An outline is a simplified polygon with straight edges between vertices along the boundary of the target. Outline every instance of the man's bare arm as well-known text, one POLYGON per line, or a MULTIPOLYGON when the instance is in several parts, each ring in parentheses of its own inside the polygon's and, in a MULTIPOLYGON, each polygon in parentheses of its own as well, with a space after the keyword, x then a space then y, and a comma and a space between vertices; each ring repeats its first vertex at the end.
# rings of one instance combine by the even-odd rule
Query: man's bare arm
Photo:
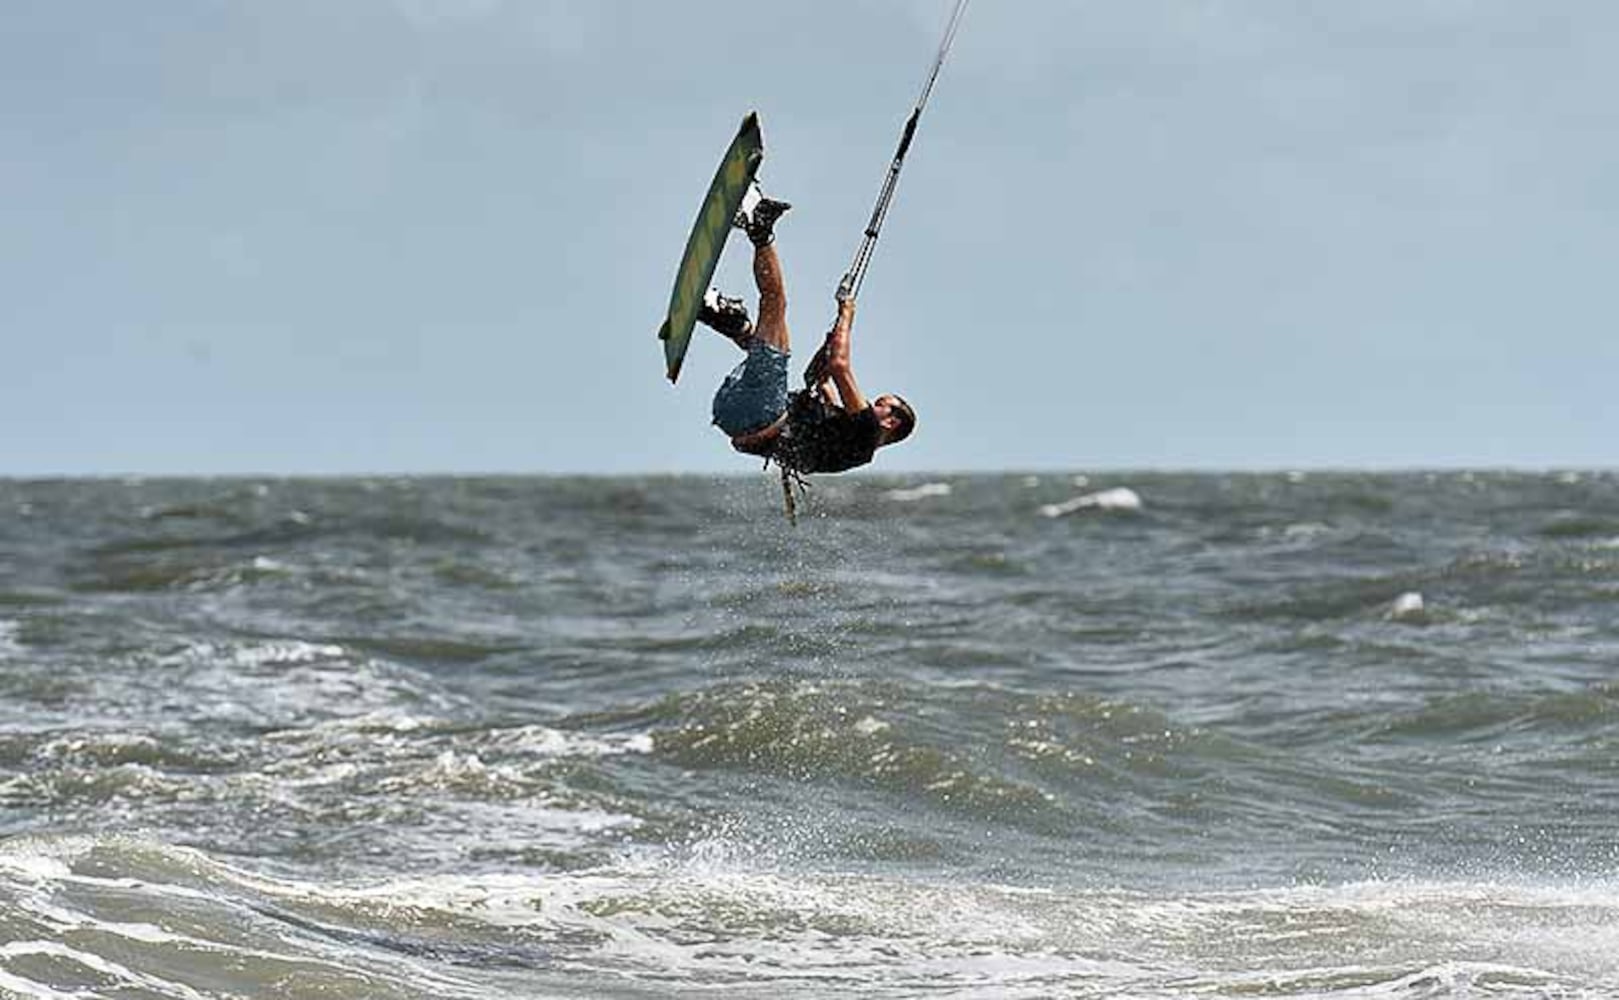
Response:
POLYGON ((854 413, 864 410, 868 404, 860 390, 852 370, 850 359, 850 337, 856 302, 851 298, 839 301, 837 320, 827 339, 828 357, 827 373, 838 394, 842 406, 847 412, 854 413))

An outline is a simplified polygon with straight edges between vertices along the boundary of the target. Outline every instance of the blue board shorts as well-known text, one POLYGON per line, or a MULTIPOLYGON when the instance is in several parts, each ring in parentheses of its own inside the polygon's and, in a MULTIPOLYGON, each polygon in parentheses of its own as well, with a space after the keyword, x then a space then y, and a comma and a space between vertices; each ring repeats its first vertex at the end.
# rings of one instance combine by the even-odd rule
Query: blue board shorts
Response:
POLYGON ((762 341, 755 341, 744 360, 724 379, 713 400, 713 423, 732 438, 762 429, 774 423, 785 413, 787 406, 789 353, 762 341))

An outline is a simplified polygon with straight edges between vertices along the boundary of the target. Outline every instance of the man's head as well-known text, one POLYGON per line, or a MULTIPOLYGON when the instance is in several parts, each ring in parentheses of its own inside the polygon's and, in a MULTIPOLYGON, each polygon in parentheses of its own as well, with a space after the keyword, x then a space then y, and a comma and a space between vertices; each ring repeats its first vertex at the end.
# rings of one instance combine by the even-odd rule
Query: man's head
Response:
POLYGON ((897 443, 908 437, 914 428, 916 420, 914 410, 903 398, 892 394, 886 394, 876 398, 871 405, 882 433, 881 446, 897 443))

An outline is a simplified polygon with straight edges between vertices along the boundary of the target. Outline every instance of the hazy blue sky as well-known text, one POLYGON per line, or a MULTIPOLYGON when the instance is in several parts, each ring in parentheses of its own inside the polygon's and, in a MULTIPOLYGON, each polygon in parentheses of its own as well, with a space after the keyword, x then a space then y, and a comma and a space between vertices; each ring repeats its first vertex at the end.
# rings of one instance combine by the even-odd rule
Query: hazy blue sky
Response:
MULTIPOLYGON (((950 9, 950 0, 665 2, 661 0, 9 0, 0 7, 0 474, 466 471, 751 471, 708 424, 708 401, 735 350, 700 330, 679 386, 665 383, 656 332, 695 205, 741 114, 756 107, 765 125, 767 187, 797 206, 779 228, 801 361, 832 319, 832 299, 950 9)), ((916 439, 879 457, 884 470, 1619 464, 1619 354, 1614 327, 1619 230, 1619 3, 1503 0, 975 0, 917 140, 859 306, 854 359, 864 389, 906 393, 922 415, 916 439)), ((740 239, 721 266, 724 285, 752 292, 740 239)))

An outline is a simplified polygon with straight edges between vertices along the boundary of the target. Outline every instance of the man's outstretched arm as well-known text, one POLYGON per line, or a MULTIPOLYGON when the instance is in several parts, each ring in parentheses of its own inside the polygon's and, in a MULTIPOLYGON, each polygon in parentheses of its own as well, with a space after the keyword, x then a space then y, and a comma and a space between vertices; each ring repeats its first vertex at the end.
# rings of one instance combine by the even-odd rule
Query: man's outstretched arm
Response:
POLYGON ((869 406, 859 388, 852 369, 850 358, 850 338, 855 309, 855 303, 852 297, 838 301, 838 317, 832 330, 827 336, 825 349, 827 356, 827 377, 836 389, 843 410, 852 413, 860 412, 869 406))

